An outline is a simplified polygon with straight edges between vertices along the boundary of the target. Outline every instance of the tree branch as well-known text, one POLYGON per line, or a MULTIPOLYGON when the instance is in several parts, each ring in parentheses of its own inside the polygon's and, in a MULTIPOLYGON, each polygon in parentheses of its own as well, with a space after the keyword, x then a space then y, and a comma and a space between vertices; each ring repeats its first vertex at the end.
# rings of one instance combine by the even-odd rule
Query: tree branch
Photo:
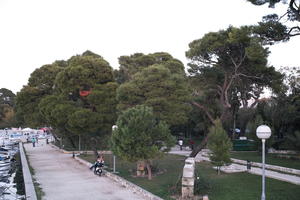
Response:
POLYGON ((300 35, 300 31, 300 27, 298 26, 294 26, 296 27, 292 27, 287 34, 289 35, 287 36, 295 36, 300 35), (290 33, 293 32, 296 28, 296 32, 297 30, 299 33, 293 33, 295 34, 290 33))
POLYGON ((264 78, 262 76, 258 77, 259 76, 251 76, 240 73, 239 73, 235 75, 238 76, 243 76, 249 78, 253 78, 260 79, 264 78))
POLYGON ((214 120, 212 116, 209 112, 207 108, 205 106, 198 103, 194 101, 193 100, 192 104, 204 111, 211 122, 214 124, 214 120))
POLYGON ((287 12, 281 16, 277 21, 278 22, 285 16, 289 13, 287 12))
POLYGON ((300 20, 300 12, 299 7, 296 3, 295 0, 290 0, 289 7, 292 12, 296 15, 296 19, 299 20, 300 20))

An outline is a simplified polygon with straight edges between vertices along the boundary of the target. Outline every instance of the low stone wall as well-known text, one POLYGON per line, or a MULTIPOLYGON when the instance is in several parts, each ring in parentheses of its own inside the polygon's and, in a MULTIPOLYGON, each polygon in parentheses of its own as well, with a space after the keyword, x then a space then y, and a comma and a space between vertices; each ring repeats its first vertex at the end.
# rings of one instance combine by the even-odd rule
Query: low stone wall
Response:
POLYGON ((292 150, 282 150, 268 149, 268 153, 275 154, 297 154, 297 152, 292 150))
POLYGON ((32 179, 31 173, 30 172, 28 163, 24 152, 23 145, 20 141, 19 145, 20 155, 22 164, 22 168, 24 181, 26 197, 27 200, 37 200, 37 198, 34 186, 32 179))
POLYGON ((194 193, 195 171, 195 159, 191 157, 190 157, 185 160, 185 164, 183 169, 182 184, 181 193, 182 191, 182 199, 193 199, 194 197, 194 193))
MULTIPOLYGON (((300 170, 296 169, 289 168, 285 167, 278 166, 267 164, 265 165, 265 169, 267 169, 281 172, 286 173, 292 174, 300 176, 300 170)), ((206 150, 206 149, 200 152, 199 153, 198 159, 196 156, 196 162, 200 162, 203 160, 210 161, 208 156, 209 150, 206 150)), ((243 160, 242 160, 231 158, 232 162, 239 164, 246 165, 247 165, 247 161, 243 160)), ((262 168, 262 163, 252 162, 251 161, 251 166, 258 167, 262 168)))
MULTIPOLYGON (((281 172, 293 174, 298 175, 300 176, 300 170, 289 168, 278 166, 266 164, 265 167, 265 169, 273 170, 281 172)), ((247 163, 248 162, 244 160, 234 159, 232 158, 231 160, 235 163, 246 165, 247 163)), ((259 167, 262 168, 262 164, 260 163, 255 162, 251 162, 251 166, 259 167)))
MULTIPOLYGON (((127 188, 133 192, 133 193, 137 193, 141 195, 147 200, 163 200, 163 199, 151 193, 136 185, 128 181, 123 178, 105 170, 104 171, 105 175, 109 178, 119 183, 123 186, 127 188)), ((76 156, 75 155, 75 159, 81 163, 89 167, 92 165, 91 163, 76 156)))
MULTIPOLYGON (((65 154, 74 154, 72 153, 77 154, 94 154, 94 151, 68 151, 60 148, 52 144, 48 144, 50 145, 57 150, 65 154)), ((98 151, 98 154, 112 154, 112 152, 110 151, 98 151)))

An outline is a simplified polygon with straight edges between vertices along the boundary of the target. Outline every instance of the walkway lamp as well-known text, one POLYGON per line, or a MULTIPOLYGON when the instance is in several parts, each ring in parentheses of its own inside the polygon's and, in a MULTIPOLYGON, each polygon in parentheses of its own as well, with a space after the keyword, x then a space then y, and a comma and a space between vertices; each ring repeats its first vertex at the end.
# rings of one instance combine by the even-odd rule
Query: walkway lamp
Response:
MULTIPOLYGON (((115 165, 116 162, 115 155, 113 155, 113 173, 116 173, 116 163, 115 165)), ((112 127, 112 131, 116 130, 118 127, 117 125, 113 125, 112 127)))
POLYGON ((265 196, 265 143, 266 139, 268 139, 271 135, 271 130, 268 126, 264 125, 260 125, 256 130, 256 134, 258 138, 262 140, 262 191, 261 200, 265 200, 266 199, 265 196))

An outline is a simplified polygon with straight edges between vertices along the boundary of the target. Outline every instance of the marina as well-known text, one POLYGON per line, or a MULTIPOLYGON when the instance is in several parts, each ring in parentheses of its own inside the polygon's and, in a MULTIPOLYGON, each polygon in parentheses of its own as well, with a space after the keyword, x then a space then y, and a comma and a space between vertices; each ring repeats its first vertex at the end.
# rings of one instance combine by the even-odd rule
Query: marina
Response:
POLYGON ((18 165, 16 161, 16 158, 19 151, 19 142, 30 142, 32 138, 45 138, 48 134, 43 130, 39 130, 27 128, 22 129, 20 128, 13 128, 11 129, 0 130, 0 200, 8 200, 25 199, 24 195, 17 195, 16 183, 14 181, 16 174, 17 167, 22 167, 20 164, 18 165))

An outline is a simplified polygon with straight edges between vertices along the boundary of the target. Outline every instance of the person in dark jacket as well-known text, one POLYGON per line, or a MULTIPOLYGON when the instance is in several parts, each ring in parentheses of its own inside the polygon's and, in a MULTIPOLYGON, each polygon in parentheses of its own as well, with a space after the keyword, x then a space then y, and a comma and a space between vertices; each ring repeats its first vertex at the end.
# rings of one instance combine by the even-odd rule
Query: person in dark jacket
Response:
POLYGON ((94 172, 95 172, 97 167, 101 167, 100 168, 104 166, 104 160, 102 156, 98 156, 96 161, 90 168, 91 171, 94 167, 94 172))

